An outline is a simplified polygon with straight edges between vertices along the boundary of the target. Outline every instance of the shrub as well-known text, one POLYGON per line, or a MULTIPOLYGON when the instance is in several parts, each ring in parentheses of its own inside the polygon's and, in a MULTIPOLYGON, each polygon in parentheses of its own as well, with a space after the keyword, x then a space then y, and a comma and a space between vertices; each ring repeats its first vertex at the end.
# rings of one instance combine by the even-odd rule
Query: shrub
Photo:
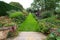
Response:
POLYGON ((8 38, 16 37, 17 36, 19 32, 18 33, 17 29, 13 32, 9 32, 8 34, 8 38))
POLYGON ((22 15, 22 12, 15 12, 13 14, 12 12, 9 16, 12 18, 15 18, 22 15))
POLYGON ((52 28, 58 28, 60 25, 60 20, 57 20, 56 17, 52 17, 44 19, 43 19, 39 21, 40 29, 39 28, 40 32, 45 33, 49 33, 49 30, 52 28))
POLYGON ((45 11, 40 14, 41 18, 47 18, 53 16, 54 12, 52 11, 45 11))
POLYGON ((9 16, 9 17, 13 19, 13 21, 14 21, 19 24, 23 22, 24 21, 26 16, 23 16, 25 15, 21 12, 12 12, 14 13, 10 13, 9 16))
MULTIPOLYGON (((5 27, 9 27, 10 28, 15 27, 16 23, 11 21, 13 20, 7 17, 3 16, 1 17, 0 18, 0 27, 3 27, 1 28, 5 27)), ((17 30, 16 28, 14 32, 10 32, 10 31, 14 31, 13 30, 12 28, 9 32, 8 35, 9 38, 11 35, 13 36, 17 35, 17 30), (10 33, 11 33, 11 34, 10 35, 10 33)))
POLYGON ((56 40, 56 35, 53 33, 52 33, 48 35, 47 40, 56 40))
POLYGON ((13 23, 11 19, 4 16, 3 16, 1 17, 0 18, 0 27, 10 27, 15 25, 14 21, 13 23))
POLYGON ((60 32, 57 31, 60 31, 60 29, 58 30, 57 28, 55 31, 50 33, 47 37, 47 40, 60 40, 60 32))
POLYGON ((34 18, 32 14, 30 12, 29 14, 24 22, 20 25, 19 30, 20 31, 38 31, 39 26, 37 22, 34 18))

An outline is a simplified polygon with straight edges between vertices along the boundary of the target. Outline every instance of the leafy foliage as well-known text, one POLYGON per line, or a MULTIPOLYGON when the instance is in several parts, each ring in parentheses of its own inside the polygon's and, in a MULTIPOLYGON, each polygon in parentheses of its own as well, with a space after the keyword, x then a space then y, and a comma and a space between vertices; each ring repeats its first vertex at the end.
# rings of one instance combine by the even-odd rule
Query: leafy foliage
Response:
POLYGON ((15 11, 19 10, 20 10, 20 9, 14 6, 8 4, 2 1, 0 1, 0 10, 1 8, 0 12, 0 16, 3 16, 8 15, 7 12, 8 11, 13 10, 17 10, 15 11))
MULTIPOLYGON (((13 20, 7 17, 3 16, 1 17, 0 18, 0 28, 5 28, 6 27, 11 28, 11 29, 8 34, 8 37, 13 37, 18 35, 18 32, 16 28, 14 31, 13 31, 12 27, 15 27, 16 23, 11 21, 13 20), (11 32, 12 30, 13 32, 11 32)), ((16 27, 17 27, 17 26, 16 25, 16 27)))
POLYGON ((56 3, 60 1, 60 0, 34 0, 34 1, 31 5, 30 9, 33 11, 38 10, 56 10, 54 9, 58 6, 57 5, 56 3))
POLYGON ((54 12, 52 11, 45 11, 40 14, 41 18, 46 18, 50 17, 54 15, 54 12))
POLYGON ((15 25, 14 21, 13 23, 11 19, 4 16, 3 16, 1 17, 0 18, 0 27, 10 27, 15 25))
POLYGON ((60 28, 56 29, 54 32, 52 32, 47 36, 47 40, 60 40, 60 32, 57 32, 60 31, 60 28), (59 29, 59 30, 58 30, 59 29))
POLYGON ((26 16, 21 12, 13 12, 9 14, 9 17, 13 19, 13 21, 17 23, 18 24, 22 23, 24 21, 26 16))
POLYGON ((56 35, 53 33, 49 34, 49 35, 47 39, 48 40, 56 40, 56 35))
POLYGON ((16 2, 10 2, 9 4, 18 8, 22 10, 24 9, 22 5, 20 3, 16 2))
POLYGON ((44 33, 48 33, 51 27, 52 28, 58 28, 60 25, 60 21, 55 18, 57 17, 52 17, 44 19, 43 19, 39 21, 40 29, 41 32, 44 33))

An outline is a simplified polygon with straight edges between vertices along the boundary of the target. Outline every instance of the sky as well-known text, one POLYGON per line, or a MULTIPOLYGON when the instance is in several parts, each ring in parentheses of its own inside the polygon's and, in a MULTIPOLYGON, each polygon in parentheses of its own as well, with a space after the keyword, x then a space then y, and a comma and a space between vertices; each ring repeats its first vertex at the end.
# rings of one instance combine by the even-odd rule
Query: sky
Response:
POLYGON ((25 9, 31 6, 31 3, 34 1, 32 0, 0 0, 1 1, 3 1, 7 3, 14 2, 19 2, 25 9))

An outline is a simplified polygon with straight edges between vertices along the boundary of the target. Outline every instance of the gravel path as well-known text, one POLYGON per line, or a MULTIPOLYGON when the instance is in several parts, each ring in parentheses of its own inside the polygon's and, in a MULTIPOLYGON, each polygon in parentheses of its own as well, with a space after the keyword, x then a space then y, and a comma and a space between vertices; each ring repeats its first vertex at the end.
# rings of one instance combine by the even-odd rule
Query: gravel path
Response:
MULTIPOLYGON (((45 40, 46 36, 41 33, 35 32, 22 32, 18 34, 20 35, 12 40, 45 40)), ((10 40, 11 40, 11 39, 10 38, 10 40)))

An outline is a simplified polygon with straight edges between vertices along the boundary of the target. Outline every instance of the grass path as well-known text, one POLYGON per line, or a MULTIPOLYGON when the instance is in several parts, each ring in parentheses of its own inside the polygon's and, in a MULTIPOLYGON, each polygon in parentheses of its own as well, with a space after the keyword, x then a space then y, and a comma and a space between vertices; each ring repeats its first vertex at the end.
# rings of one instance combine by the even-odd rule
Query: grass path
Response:
MULTIPOLYGON (((12 40, 45 40, 46 36, 41 33, 35 32, 20 32, 22 33, 18 33, 20 34, 15 38, 12 40)), ((10 38, 10 40, 11 40, 11 39, 10 38)))

